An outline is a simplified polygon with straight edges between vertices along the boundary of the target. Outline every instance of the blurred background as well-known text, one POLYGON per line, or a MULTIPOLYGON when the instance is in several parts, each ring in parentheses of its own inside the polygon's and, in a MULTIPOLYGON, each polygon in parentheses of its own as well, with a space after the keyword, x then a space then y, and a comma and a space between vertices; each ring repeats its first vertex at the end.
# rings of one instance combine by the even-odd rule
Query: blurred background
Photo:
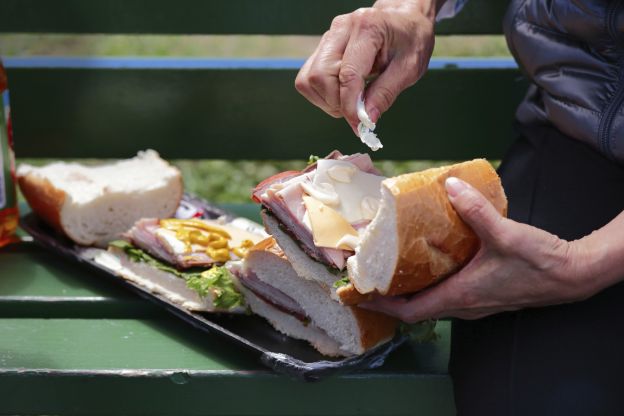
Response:
MULTIPOLYGON (((29 56, 97 56, 120 57, 191 57, 214 58, 307 58, 314 50, 320 38, 316 36, 268 36, 166 35, 42 35, 26 34, 12 35, 0 34, 0 56, 6 57, 29 56)), ((212 201, 227 203, 248 202, 251 189, 261 180, 280 171, 305 167, 309 155, 301 154, 301 160, 285 161, 261 161, 245 160, 236 162, 217 160, 173 160, 183 173, 187 190, 212 201)), ((503 36, 445 36, 436 38, 434 57, 510 57, 503 36)), ((446 161, 375 161, 377 166, 385 175, 395 175, 446 163, 446 161)), ((29 163, 40 164, 48 161, 38 159, 29 163)), ((17 154, 18 162, 24 161, 17 154)), ((14 139, 19 141, 19 134, 14 139)), ((358 140, 354 135, 353 140, 358 140)))

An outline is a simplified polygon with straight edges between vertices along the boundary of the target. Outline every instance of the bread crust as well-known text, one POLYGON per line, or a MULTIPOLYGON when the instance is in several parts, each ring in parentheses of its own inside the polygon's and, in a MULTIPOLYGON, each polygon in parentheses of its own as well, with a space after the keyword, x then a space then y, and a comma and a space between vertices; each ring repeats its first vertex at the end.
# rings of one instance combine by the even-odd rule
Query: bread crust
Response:
POLYGON ((493 205, 500 214, 507 215, 507 200, 500 179, 490 163, 483 158, 387 179, 381 184, 392 193, 395 200, 398 229, 398 258, 390 285, 385 295, 396 295, 416 292, 434 283, 455 271, 462 266, 475 254, 479 247, 479 239, 455 211, 448 198, 444 183, 448 177, 456 177, 465 181, 481 192, 493 205))
POLYGON ((355 306, 349 307, 355 318, 359 327, 362 347, 365 351, 392 339, 396 331, 398 324, 398 320, 394 318, 379 312, 368 310, 355 306))
POLYGON ((32 173, 28 173, 25 175, 18 175, 17 179, 21 191, 33 211, 48 224, 63 235, 67 236, 61 224, 61 211, 66 199, 66 193, 56 187, 47 179, 32 173))
MULTIPOLYGON (((345 313, 352 313, 356 321, 358 327, 360 342, 363 352, 392 339, 396 331, 398 324, 398 320, 382 313, 363 309, 356 306, 345 306, 345 313)), ((250 254, 253 252, 261 252, 279 257, 284 263, 286 267, 292 267, 287 258, 273 237, 269 237, 260 242, 250 249, 250 254)), ((351 304, 356 303, 360 303, 366 300, 370 300, 370 295, 363 295, 357 292, 351 284, 345 287, 345 298, 353 300, 351 304)))
POLYGON ((350 306, 373 300, 374 296, 374 293, 364 294, 358 292, 354 285, 350 283, 341 287, 336 290, 336 294, 338 298, 343 305, 350 306))

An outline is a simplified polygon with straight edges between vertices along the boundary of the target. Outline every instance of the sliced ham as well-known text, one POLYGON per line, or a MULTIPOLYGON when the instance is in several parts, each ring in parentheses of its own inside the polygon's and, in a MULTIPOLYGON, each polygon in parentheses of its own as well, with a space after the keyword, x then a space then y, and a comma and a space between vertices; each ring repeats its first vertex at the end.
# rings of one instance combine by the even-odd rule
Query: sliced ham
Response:
POLYGON ((294 317, 303 322, 309 320, 306 313, 296 301, 278 289, 258 279, 254 273, 250 271, 245 272, 236 269, 229 270, 234 273, 241 284, 265 302, 271 305, 277 309, 294 317))
MULTIPOLYGON (((305 210, 303 202, 303 192, 299 183, 306 181, 312 182, 317 165, 315 162, 302 171, 288 171, 277 174, 261 182, 254 190, 251 199, 262 204, 270 213, 276 217, 283 226, 285 231, 296 241, 298 241, 302 249, 311 257, 318 261, 340 270, 345 269, 346 259, 352 255, 352 251, 318 247, 314 244, 312 232, 306 227, 303 221, 305 210)), ((350 162, 363 172, 380 175, 379 171, 375 168, 368 154, 356 154, 345 156, 336 150, 325 158, 350 162)), ((361 228, 365 224, 356 224, 361 228)))
POLYGON ((185 269, 193 267, 209 267, 216 263, 205 251, 196 251, 191 253, 185 254, 172 253, 168 248, 163 245, 156 235, 156 231, 161 228, 158 219, 141 219, 124 235, 127 240, 137 247, 145 251, 151 255, 177 268, 185 269))

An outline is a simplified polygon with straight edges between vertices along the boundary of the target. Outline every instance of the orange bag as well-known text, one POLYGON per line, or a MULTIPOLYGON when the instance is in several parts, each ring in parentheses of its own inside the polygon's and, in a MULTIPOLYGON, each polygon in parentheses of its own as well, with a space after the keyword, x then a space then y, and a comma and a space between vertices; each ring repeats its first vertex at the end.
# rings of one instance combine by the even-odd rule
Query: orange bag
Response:
POLYGON ((7 76, 1 61, 0 62, 0 247, 16 240, 15 235, 18 223, 18 213, 15 183, 15 172, 12 135, 12 131, 10 119, 10 112, 7 76))

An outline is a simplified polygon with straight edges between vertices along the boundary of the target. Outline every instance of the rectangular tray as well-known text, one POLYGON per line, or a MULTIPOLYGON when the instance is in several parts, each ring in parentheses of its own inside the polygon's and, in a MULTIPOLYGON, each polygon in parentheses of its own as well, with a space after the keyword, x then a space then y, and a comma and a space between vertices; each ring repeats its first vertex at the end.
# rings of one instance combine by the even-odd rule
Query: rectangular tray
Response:
MULTIPOLYGON (((407 340, 405 336, 397 336, 393 340, 374 349, 361 356, 334 359, 323 356, 315 350, 306 342, 283 335, 258 316, 235 315, 191 312, 157 294, 152 293, 138 285, 118 276, 83 254, 88 248, 78 245, 51 229, 32 212, 21 218, 20 222, 23 229, 33 237, 34 241, 49 250, 99 271, 97 275, 105 277, 117 282, 138 294, 142 297, 159 305, 186 322, 203 331, 218 334, 243 348, 248 349, 260 354, 260 359, 263 364, 277 372, 308 381, 318 380, 333 375, 366 370, 381 366, 388 355, 407 340)), ((186 218, 193 216, 208 219, 223 217, 232 221, 236 216, 206 201, 186 193, 175 216, 186 218)))

